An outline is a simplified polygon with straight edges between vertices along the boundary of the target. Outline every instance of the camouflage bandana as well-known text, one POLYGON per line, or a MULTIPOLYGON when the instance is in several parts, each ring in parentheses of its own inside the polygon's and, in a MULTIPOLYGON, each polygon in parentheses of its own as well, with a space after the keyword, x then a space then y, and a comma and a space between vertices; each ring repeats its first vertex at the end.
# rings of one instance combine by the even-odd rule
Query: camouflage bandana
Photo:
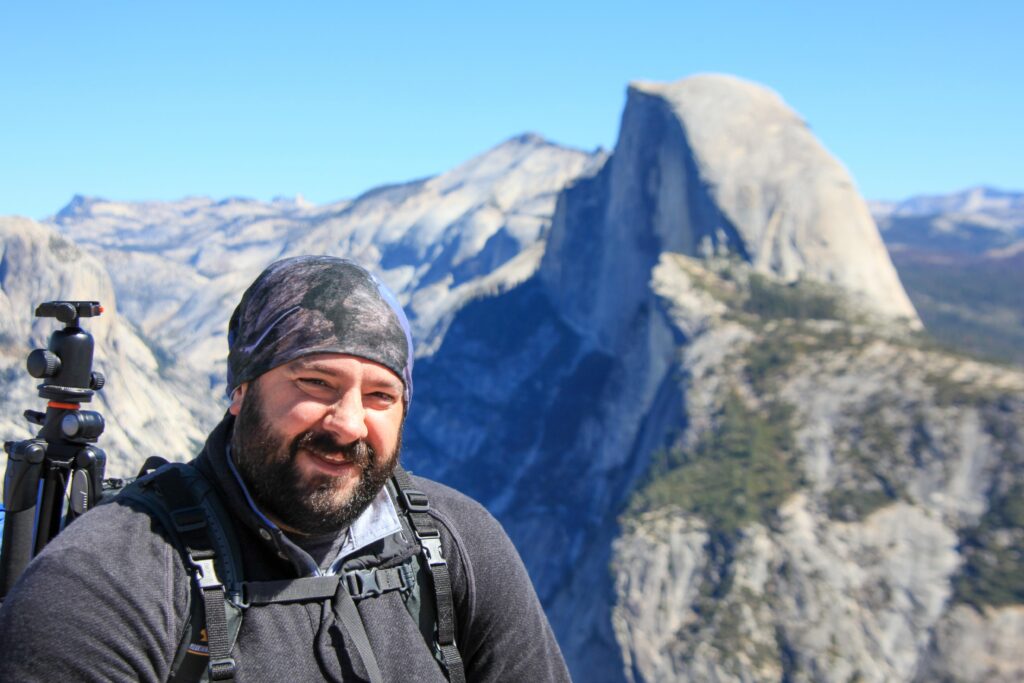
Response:
POLYGON ((326 256, 301 256, 281 260, 269 265, 245 292, 229 323, 228 344, 227 392, 229 397, 236 387, 274 368, 301 357, 319 353, 338 353, 356 356, 379 363, 397 374, 404 382, 404 400, 408 405, 412 394, 413 346, 408 322, 401 307, 389 290, 364 268, 349 260, 326 256))

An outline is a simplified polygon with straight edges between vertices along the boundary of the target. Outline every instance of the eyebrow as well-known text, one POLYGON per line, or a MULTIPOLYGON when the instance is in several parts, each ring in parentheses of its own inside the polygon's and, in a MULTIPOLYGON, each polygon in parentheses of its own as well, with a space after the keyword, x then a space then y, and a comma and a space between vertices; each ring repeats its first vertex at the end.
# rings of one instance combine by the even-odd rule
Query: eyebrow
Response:
POLYGON ((321 361, 301 358, 294 361, 290 364, 292 369, 301 370, 310 370, 332 375, 337 373, 332 371, 329 365, 321 361))

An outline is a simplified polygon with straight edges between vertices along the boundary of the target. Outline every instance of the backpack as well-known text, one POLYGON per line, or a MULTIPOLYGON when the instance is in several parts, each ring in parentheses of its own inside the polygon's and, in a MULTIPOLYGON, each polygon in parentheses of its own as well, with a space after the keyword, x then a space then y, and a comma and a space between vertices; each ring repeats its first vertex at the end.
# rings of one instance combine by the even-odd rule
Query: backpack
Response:
POLYGON ((373 683, 383 680, 355 602, 393 590, 403 590, 407 608, 451 683, 465 683, 464 667, 454 640, 455 620, 450 575, 442 552, 440 528, 428 514, 429 501, 399 464, 392 478, 398 503, 421 548, 419 555, 396 567, 349 570, 334 575, 272 581, 245 582, 240 551, 230 516, 209 480, 196 466, 150 457, 143 466, 140 476, 121 490, 116 497, 136 505, 158 521, 176 546, 192 579, 189 603, 189 616, 171 666, 170 683, 193 681, 233 681, 238 664, 229 655, 238 635, 246 608, 275 603, 320 601, 338 596, 341 626, 348 631, 373 683), (433 590, 424 595, 417 577, 428 574, 433 590))

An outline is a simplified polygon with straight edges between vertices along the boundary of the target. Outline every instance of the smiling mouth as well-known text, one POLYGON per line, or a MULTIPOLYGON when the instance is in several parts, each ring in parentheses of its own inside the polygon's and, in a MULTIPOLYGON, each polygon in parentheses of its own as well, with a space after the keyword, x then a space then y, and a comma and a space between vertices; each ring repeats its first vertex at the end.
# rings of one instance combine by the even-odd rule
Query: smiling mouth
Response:
POLYGON ((351 459, 344 454, 338 453, 326 453, 310 449, 304 449, 308 452, 316 457, 333 464, 351 464, 351 459))
POLYGON ((303 434, 291 443, 291 458, 296 458, 300 468, 310 475, 318 474, 333 477, 345 477, 352 476, 354 470, 361 470, 372 462, 372 450, 365 442, 359 441, 344 445, 339 444, 326 433, 311 431, 303 434))
POLYGON ((351 472, 352 468, 358 468, 358 464, 351 458, 341 453, 330 453, 307 448, 298 449, 307 456, 305 460, 307 464, 306 467, 310 467, 322 473, 333 476, 340 476, 351 472))

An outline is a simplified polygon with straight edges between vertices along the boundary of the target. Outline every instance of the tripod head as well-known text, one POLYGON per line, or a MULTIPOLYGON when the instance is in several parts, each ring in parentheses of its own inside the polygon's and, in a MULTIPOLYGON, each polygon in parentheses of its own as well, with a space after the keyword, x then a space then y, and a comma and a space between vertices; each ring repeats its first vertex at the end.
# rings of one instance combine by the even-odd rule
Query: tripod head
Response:
POLYGON ((106 457, 103 451, 93 445, 106 426, 100 412, 79 409, 106 383, 103 375, 92 370, 94 343, 92 335, 80 327, 80 319, 99 315, 104 310, 97 301, 50 301, 37 306, 35 316, 55 318, 66 326, 51 333, 47 349, 34 349, 27 358, 27 371, 31 376, 44 381, 37 387, 39 396, 48 401, 45 412, 26 410, 23 415, 32 423, 41 427, 35 439, 3 443, 9 458, 4 480, 3 501, 6 515, 0 552, 0 599, 4 596, 32 557, 68 523, 91 507, 101 496, 106 457), (71 486, 66 513, 64 497, 70 480, 71 486))
POLYGON ((35 313, 36 317, 55 317, 61 322, 78 326, 78 317, 89 317, 101 315, 103 308, 97 301, 66 301, 60 300, 42 303, 38 306, 35 313))
MULTIPOLYGON (((38 388, 39 397, 49 400, 48 408, 77 411, 80 403, 91 401, 93 394, 104 386, 105 378, 101 373, 92 371, 94 343, 91 335, 79 326, 79 318, 99 315, 103 310, 99 303, 94 301, 51 301, 39 305, 34 313, 38 317, 52 317, 65 324, 65 328, 52 333, 47 349, 34 349, 27 358, 27 370, 30 375, 44 381, 38 388)), ((73 412, 60 415, 60 423, 50 423, 45 419, 52 414, 48 410, 46 414, 35 411, 26 411, 25 416, 29 421, 44 427, 38 436, 50 442, 67 441, 95 441, 104 428, 102 415, 91 411, 73 412)))

